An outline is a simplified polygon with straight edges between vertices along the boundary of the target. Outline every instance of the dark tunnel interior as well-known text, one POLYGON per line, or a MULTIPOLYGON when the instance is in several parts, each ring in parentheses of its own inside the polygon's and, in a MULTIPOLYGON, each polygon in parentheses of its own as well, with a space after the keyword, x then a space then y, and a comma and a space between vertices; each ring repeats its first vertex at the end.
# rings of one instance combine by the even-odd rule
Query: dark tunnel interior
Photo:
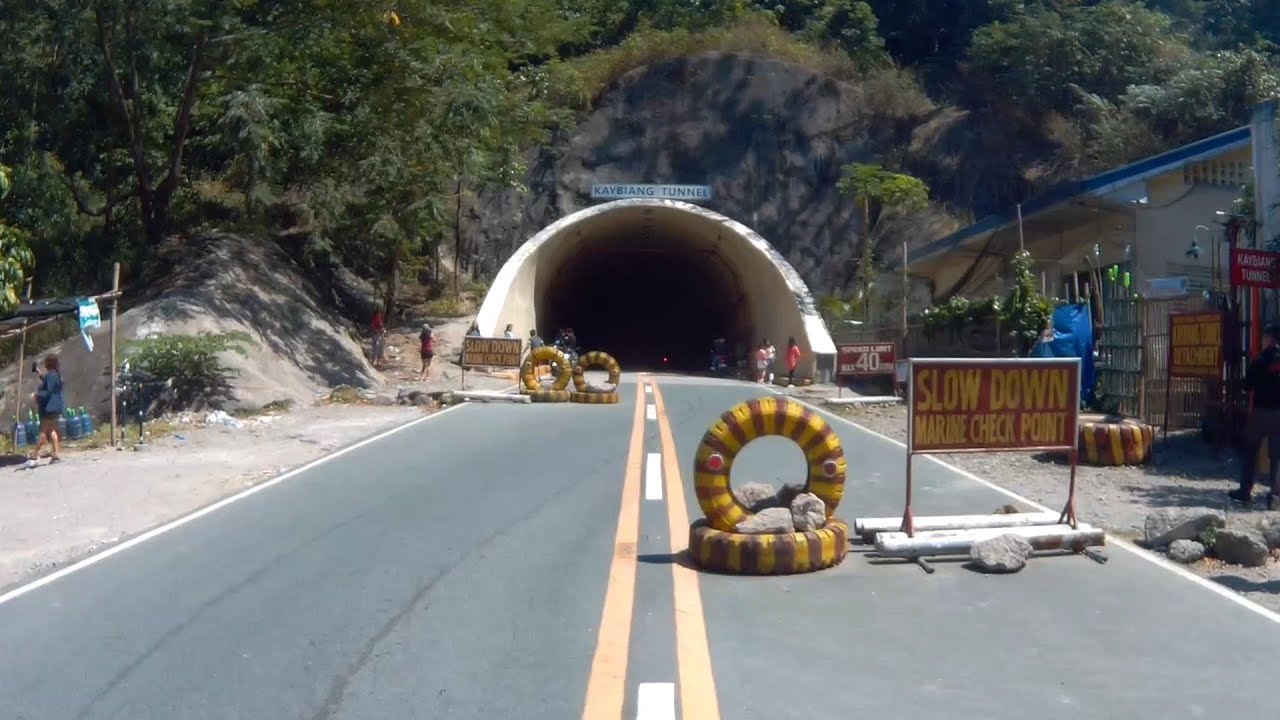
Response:
POLYGON ((707 371, 713 339, 724 336, 730 343, 749 332, 747 299, 735 274, 712 249, 646 247, 611 239, 609 248, 584 244, 561 265, 537 302, 540 333, 550 344, 559 328, 573 328, 581 351, 602 350, 615 357, 626 370, 707 371))

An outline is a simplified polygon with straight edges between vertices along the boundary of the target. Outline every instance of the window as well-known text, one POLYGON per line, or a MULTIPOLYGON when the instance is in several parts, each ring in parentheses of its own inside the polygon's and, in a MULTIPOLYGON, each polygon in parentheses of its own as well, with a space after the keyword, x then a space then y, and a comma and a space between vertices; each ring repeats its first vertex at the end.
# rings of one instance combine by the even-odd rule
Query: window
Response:
POLYGON ((1212 159, 1184 166, 1183 171, 1184 183, 1188 185, 1203 185, 1227 188, 1237 188, 1245 185, 1252 173, 1252 167, 1250 163, 1217 159, 1212 159))

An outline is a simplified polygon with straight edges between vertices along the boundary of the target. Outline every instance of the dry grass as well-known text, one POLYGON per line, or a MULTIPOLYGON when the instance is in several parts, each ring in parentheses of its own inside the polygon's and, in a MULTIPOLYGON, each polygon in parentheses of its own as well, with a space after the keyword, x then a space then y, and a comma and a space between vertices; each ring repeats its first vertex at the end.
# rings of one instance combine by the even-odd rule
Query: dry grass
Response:
POLYGON ((683 30, 663 31, 644 29, 631 34, 618 46, 597 52, 569 63, 566 68, 573 77, 572 89, 565 86, 562 100, 571 105, 593 105, 620 78, 638 68, 687 56, 713 52, 734 53, 763 56, 795 64, 844 82, 856 82, 866 86, 867 93, 889 108, 885 114, 902 113, 907 117, 929 112, 934 106, 913 75, 899 68, 862 68, 842 51, 818 46, 804 41, 761 16, 753 15, 727 26, 700 32, 683 30))

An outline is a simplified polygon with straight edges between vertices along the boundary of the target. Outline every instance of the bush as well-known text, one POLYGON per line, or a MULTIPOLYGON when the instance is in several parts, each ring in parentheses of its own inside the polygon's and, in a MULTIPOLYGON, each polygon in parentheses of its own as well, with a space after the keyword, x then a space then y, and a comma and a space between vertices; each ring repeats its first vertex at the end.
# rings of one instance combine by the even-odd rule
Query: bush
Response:
POLYGON ((167 410, 209 407, 219 407, 230 398, 230 380, 234 371, 222 363, 221 355, 226 352, 234 352, 242 356, 247 355, 247 347, 253 344, 252 338, 244 332, 233 331, 221 333, 202 333, 197 335, 159 334, 135 341, 126 347, 126 355, 134 366, 159 382, 172 382, 171 391, 157 403, 167 410))

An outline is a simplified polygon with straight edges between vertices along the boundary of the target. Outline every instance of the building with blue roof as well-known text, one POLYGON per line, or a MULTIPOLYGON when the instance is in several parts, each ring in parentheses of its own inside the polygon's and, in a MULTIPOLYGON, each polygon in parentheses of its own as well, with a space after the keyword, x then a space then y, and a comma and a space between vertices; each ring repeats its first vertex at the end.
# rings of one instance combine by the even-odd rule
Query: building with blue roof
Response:
POLYGON ((1048 293, 1060 297, 1072 296, 1077 277, 1087 277, 1086 253, 1096 266, 1122 265, 1133 274, 1135 290, 1142 291, 1152 279, 1186 277, 1192 291, 1212 285, 1215 271, 1225 279, 1227 259, 1221 245, 1223 227, 1215 221, 1218 211, 1228 212, 1252 176, 1251 127, 1245 126, 1082 180, 1064 184, 1022 203, 1021 238, 1016 206, 913 250, 908 255, 908 274, 930 284, 935 302, 956 295, 980 296, 1003 290, 1004 265, 1022 244, 1033 256, 1048 293), (1201 251, 1196 258, 1187 252, 1194 240, 1201 251))

